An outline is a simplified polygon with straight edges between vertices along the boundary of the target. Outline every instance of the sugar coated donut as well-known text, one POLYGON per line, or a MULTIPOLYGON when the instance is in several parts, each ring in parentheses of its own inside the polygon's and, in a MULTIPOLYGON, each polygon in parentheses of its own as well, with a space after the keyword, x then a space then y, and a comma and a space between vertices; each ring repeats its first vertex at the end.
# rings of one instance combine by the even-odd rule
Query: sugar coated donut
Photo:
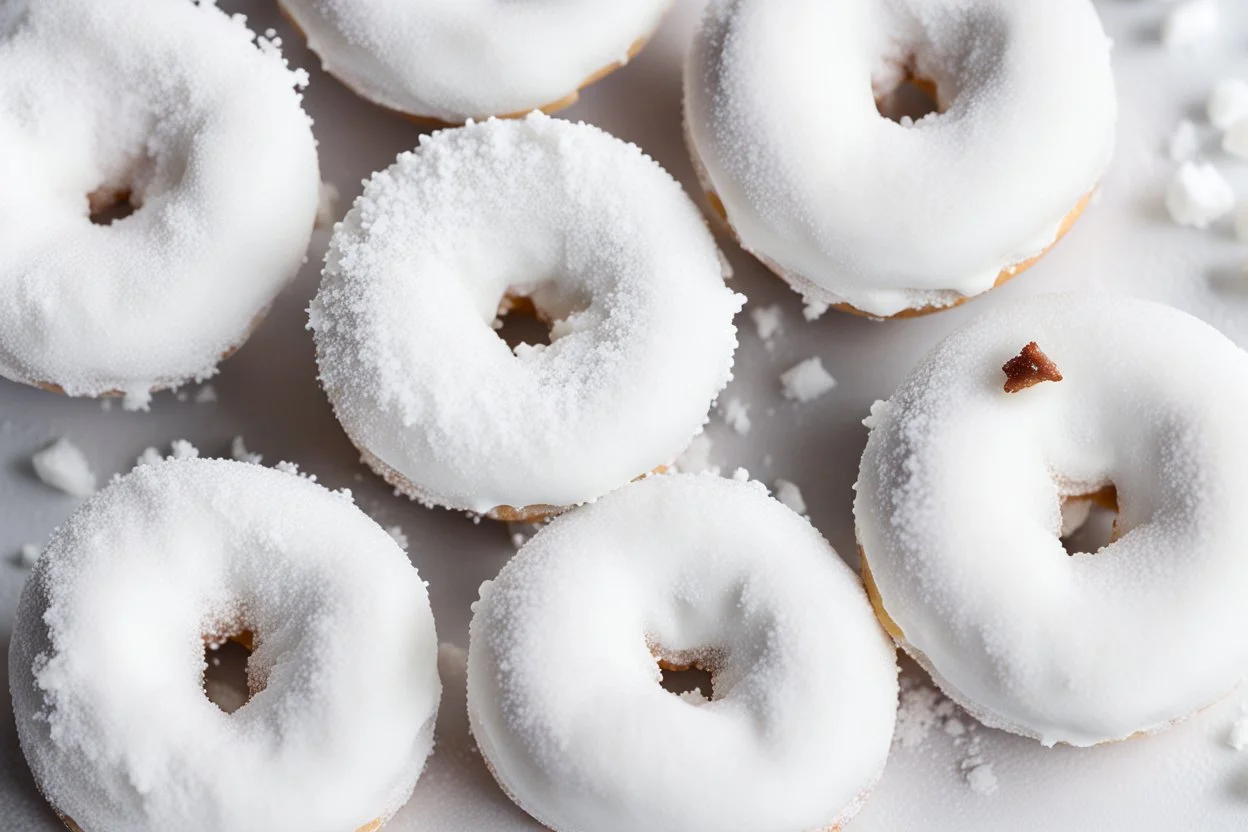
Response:
POLYGON ((278 0, 287 15, 306 36, 310 48, 321 58, 324 68, 364 98, 402 113, 457 124, 472 118, 520 114, 539 108, 552 111, 575 102, 578 89, 600 79, 635 55, 657 27, 671 0, 564 0, 457 2, 436 0, 278 0))
POLYGON ((1066 295, 1024 300, 987 314, 945 341, 920 363, 888 403, 876 409, 858 480, 855 514, 864 567, 878 609, 896 640, 931 672, 944 691, 982 721, 1044 742, 1086 746, 1164 728, 1231 691, 1248 669, 1248 635, 1238 626, 1248 588, 1248 513, 1248 437, 1242 426, 1248 407, 1248 356, 1212 328, 1183 313, 1155 304, 1118 297, 1066 295), (1060 541, 1063 499, 1093 496, 1118 508, 1114 539, 1096 552, 1068 555, 1060 541))
POLYGON ((763 486, 705 475, 659 475, 637 482, 559 518, 532 538, 494 580, 483 585, 470 626, 468 705, 472 733, 499 784, 518 804, 551 830, 610 832, 710 830, 717 832, 804 832, 837 827, 856 812, 883 769, 894 727, 898 688, 894 649, 874 617, 859 580, 811 524, 766 495, 763 486), (677 695, 660 687, 660 667, 698 666, 712 674, 711 690, 677 695))
POLYGON ((424 584, 394 541, 345 497, 297 476, 254 465, 216 460, 184 460, 144 465, 94 497, 54 534, 22 593, 9 655, 9 676, 19 740, 39 788, 70 827, 84 832, 197 830, 343 832, 376 830, 407 800, 432 747, 432 731, 440 694, 433 618, 424 584), (228 715, 204 695, 205 642, 246 633, 253 649, 247 669, 252 699, 228 715))
POLYGON ((1108 164, 1115 140, 1116 103, 1109 57, 1110 45, 1090 0, 713 0, 703 16, 686 66, 685 111, 688 140, 706 190, 743 245, 808 298, 879 318, 943 309, 990 289, 1025 268, 1072 225, 1108 164), (918 120, 892 121, 876 105, 909 81, 931 89, 940 112, 918 120))
POLYGON ((595 128, 534 114, 521 121, 491 121, 435 133, 372 180, 332 237, 321 289, 310 310, 322 382, 345 429, 370 465, 400 490, 425 502, 509 519, 589 501, 676 458, 705 423, 710 404, 730 378, 737 335, 732 320, 744 299, 725 288, 722 257, 694 204, 671 177, 641 151, 595 128), (551 344, 509 347, 492 328, 501 307, 522 301, 551 325, 551 344))
POLYGON ((158 0, 0 0, 0 230, 0 376, 76 395, 125 394, 132 406, 144 406, 152 390, 211 376, 221 358, 237 348, 303 261, 316 214, 319 180, 316 146, 296 86, 300 81, 267 41, 259 49, 245 26, 208 3, 158 0), (102 212, 128 202, 135 212, 106 226, 102 212))

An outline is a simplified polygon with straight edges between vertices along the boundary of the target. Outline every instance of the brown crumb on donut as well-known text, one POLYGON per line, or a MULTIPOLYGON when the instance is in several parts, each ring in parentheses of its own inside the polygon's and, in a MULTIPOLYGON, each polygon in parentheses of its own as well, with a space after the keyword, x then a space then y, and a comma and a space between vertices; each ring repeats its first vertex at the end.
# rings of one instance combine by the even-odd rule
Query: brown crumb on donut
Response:
POLYGON ((1007 393, 1016 393, 1045 381, 1062 381, 1063 376, 1051 359, 1047 358, 1034 341, 1027 344, 1018 355, 1005 363, 1002 368, 1007 376, 1003 390, 1007 393))

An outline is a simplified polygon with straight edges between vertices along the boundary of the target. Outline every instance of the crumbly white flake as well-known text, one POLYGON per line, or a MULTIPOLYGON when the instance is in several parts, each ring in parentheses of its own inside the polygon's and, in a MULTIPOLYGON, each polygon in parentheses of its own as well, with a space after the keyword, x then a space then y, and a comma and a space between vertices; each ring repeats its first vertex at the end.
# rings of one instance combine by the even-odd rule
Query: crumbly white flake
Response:
POLYGON ((750 474, 748 470, 743 467, 738 467, 733 472, 732 479, 739 482, 749 482, 750 478, 750 474))
POLYGON ((1186 162, 1176 172, 1167 190, 1166 197, 1166 206, 1173 220, 1180 225, 1204 229, 1230 212, 1235 207, 1235 194, 1230 185, 1214 166, 1208 163, 1186 162))
POLYGON ((197 447, 187 440, 183 439, 176 439, 171 444, 171 458, 178 460, 195 459, 199 457, 199 451, 197 447))
POLYGON ((31 461, 36 474, 45 484, 71 495, 79 497, 87 497, 95 492, 97 480, 83 452, 66 438, 61 438, 34 454, 31 461))
POLYGON ((833 389, 836 385, 835 379, 824 368, 821 358, 816 356, 802 361, 781 375, 780 379, 785 398, 801 403, 806 403, 818 398, 833 389))
POLYGON ((156 447, 149 446, 145 448, 137 459, 135 467, 146 465, 154 464, 162 461, 164 457, 156 447))
POLYGON ((149 409, 152 398, 152 391, 148 388, 144 387, 128 391, 124 394, 123 401, 123 408, 127 411, 145 411, 149 409))
POLYGON ((1161 40, 1166 49, 1175 51, 1191 49, 1210 40, 1216 35, 1219 22, 1218 6, 1214 0, 1184 0, 1171 8, 1163 20, 1161 27, 1161 40))
POLYGON ((873 429, 880 424, 882 419, 888 414, 890 405, 888 400, 875 400, 870 407, 869 415, 862 420, 862 424, 870 430, 873 429))
POLYGON ((774 483, 774 491, 776 499, 796 513, 802 515, 807 514, 807 507, 800 489, 796 484, 784 479, 776 479, 774 483))
POLYGON ((998 788, 998 782, 991 763, 982 763, 972 767, 966 771, 966 782, 974 793, 984 796, 988 796, 996 792, 998 788))
POLYGON ((694 437, 687 448, 675 461, 673 465, 677 471, 687 473, 710 473, 716 475, 720 474, 721 468, 710 460, 713 449, 712 441, 704 432, 694 437))
POLYGON ((231 444, 231 458, 237 461, 245 462, 253 464, 260 464, 263 458, 261 454, 250 452, 245 443, 243 436, 239 435, 234 437, 231 444))
POLYGON ((740 435, 745 436, 750 432, 752 424, 749 415, 749 405, 737 398, 733 397, 721 403, 718 409, 725 423, 740 435))
POLYGON ((402 528, 398 525, 394 525, 386 528, 386 532, 399 546, 402 550, 407 551, 409 547, 409 540, 402 528))
POLYGON ((201 404, 214 403, 218 401, 218 395, 214 385, 206 383, 197 390, 194 396, 194 403, 201 404))
POLYGON ((751 309, 750 314, 755 326, 758 337, 768 349, 774 348, 774 338, 783 332, 783 314, 779 303, 764 307, 758 307, 751 309))
POLYGON ((1228 78, 1217 83, 1211 91, 1206 107, 1209 120, 1219 130, 1226 131, 1238 122, 1248 117, 1248 81, 1238 78, 1228 78))
POLYGON ((1186 162, 1197 156, 1200 149, 1200 137, 1197 127, 1192 121, 1184 119, 1179 122, 1170 138, 1168 146, 1168 152, 1171 159, 1176 162, 1186 162))
POLYGON ((811 322, 818 320, 827 312, 830 307, 828 303, 810 299, 806 299, 803 308, 803 316, 806 321, 811 322))

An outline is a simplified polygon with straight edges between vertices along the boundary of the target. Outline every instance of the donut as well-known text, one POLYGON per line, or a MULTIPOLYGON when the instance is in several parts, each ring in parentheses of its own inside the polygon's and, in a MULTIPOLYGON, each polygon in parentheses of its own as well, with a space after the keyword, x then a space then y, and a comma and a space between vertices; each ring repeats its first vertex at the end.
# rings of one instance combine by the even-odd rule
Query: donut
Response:
POLYGON ((1160 730, 1212 703, 1236 686, 1248 666, 1248 635, 1239 627, 1248 580, 1248 518, 1241 509, 1248 492, 1248 441, 1241 422, 1248 405, 1248 356, 1210 326, 1170 307, 1115 296, 1057 295, 1005 304, 949 337, 922 360, 887 403, 873 409, 872 426, 860 467, 854 511, 865 576, 879 615, 901 647, 927 669, 946 694, 985 724, 1051 744, 1089 746, 1160 730), (1118 510, 1112 541, 1095 551, 1068 554, 1061 543, 1063 502, 1091 499, 1118 510))
POLYGON ((483 585, 470 624, 468 707, 472 734, 497 781, 519 806, 553 831, 716 830, 720 832, 801 832, 838 827, 858 811, 884 767, 894 728, 899 689, 894 649, 873 614, 860 581, 809 522, 770 497, 761 485, 701 474, 651 476, 556 519, 532 538, 492 581, 483 585), (660 686, 660 670, 693 667, 711 672, 711 690, 674 694, 660 686))
POLYGON ((522 115, 537 108, 551 113, 576 102, 579 90, 605 77, 637 54, 658 26, 671 0, 564 0, 515 3, 508 0, 453 3, 436 0, 279 0, 281 8, 320 58, 325 69, 361 97, 399 113, 451 125, 491 116, 522 115))
POLYGON ((243 24, 208 3, 161 0, 0 0, 0 225, 0 376, 77 396, 126 395, 128 405, 144 408, 152 391, 212 376, 219 361, 241 345, 275 297, 302 265, 312 231, 320 181, 316 146, 295 85, 303 82, 267 42, 259 49, 243 24))
POLYGON ((189 459, 143 465, 92 498, 53 536, 22 592, 9 654, 9 677, 19 742, 40 790, 70 828, 81 832, 296 829, 311 832, 374 832, 408 799, 429 753, 440 692, 434 624, 424 584, 396 543, 349 500, 294 474, 233 461, 189 459), (252 698, 233 714, 222 711, 204 694, 205 647, 229 636, 253 647, 247 669, 252 698))
POLYGON ((804 0, 712 0, 700 22, 685 69, 685 121, 688 144, 709 201, 744 247, 810 300, 877 318, 904 317, 948 308, 1003 283, 1030 265, 1073 225, 1109 163, 1115 140, 1116 104, 1109 43, 1090 0, 804 0), (938 110, 920 119, 894 121, 881 114, 880 104, 906 85, 928 90, 938 110))
POLYGON ((435 133, 373 178, 331 238, 321 288, 310 309, 322 384, 343 427, 370 466, 401 492, 427 503, 508 520, 541 516, 590 500, 674 460, 706 423, 710 404, 730 379, 737 334, 732 319, 745 300, 724 286, 727 267, 698 209, 671 176, 639 150, 590 125, 574 124, 535 113, 522 120, 493 120, 435 133), (526 305, 550 326, 551 344, 508 346, 493 328, 500 311, 526 305))

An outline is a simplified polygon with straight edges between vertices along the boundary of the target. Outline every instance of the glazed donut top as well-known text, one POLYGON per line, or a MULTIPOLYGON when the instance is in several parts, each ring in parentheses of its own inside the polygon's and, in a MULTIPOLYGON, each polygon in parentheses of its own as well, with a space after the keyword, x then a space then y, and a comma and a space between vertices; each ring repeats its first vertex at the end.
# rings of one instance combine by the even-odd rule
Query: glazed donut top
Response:
POLYGON ((1209 326, 1172 308, 1120 297, 1065 295, 1025 299, 983 316, 939 345, 913 372, 887 404, 877 409, 858 480, 855 508, 859 539, 885 611, 946 692, 984 722, 1053 743, 1089 745, 1163 727, 1205 706, 1235 686, 1248 669, 1248 634, 1239 626, 1248 585, 1248 514, 1248 437, 1241 424, 1248 409, 1248 356, 1209 326), (1119 503, 1117 539, 1097 552, 1068 555, 1059 540, 1062 497, 1092 493, 1112 483, 1119 503), (1034 340, 1064 378, 1007 395, 1002 365, 1034 340))
POLYGON ((714 0, 704 14, 686 68, 686 125, 705 186, 717 193, 742 244, 776 268, 813 301, 848 304, 872 315, 889 316, 910 308, 945 306, 991 288, 1002 271, 1038 254, 1054 241, 1063 220, 1097 183, 1113 152, 1116 106, 1107 40, 1090 0, 721 0, 714 0), (880 115, 874 97, 895 88, 907 72, 935 83, 944 112, 905 127, 880 115))
POLYGON ((520 121, 493 120, 422 137, 421 147, 372 179, 331 240, 321 290, 310 308, 322 381, 346 431, 360 447, 405 478, 425 501, 483 514, 499 506, 565 506, 585 502, 676 458, 705 423, 710 404, 729 379, 737 337, 731 320, 745 299, 724 287, 725 265, 697 208, 673 179, 641 151, 593 127, 534 114, 520 121), (527 295, 551 326, 552 344, 509 348, 491 326, 508 293, 527 295))
POLYGON ((9 658, 10 682, 21 746, 39 785, 53 806, 85 830, 307 830, 311 832, 350 832, 394 812, 409 796, 429 751, 439 695, 434 627, 425 586, 393 539, 342 496, 297 476, 254 465, 216 460, 182 460, 143 465, 91 499, 53 536, 24 589, 9 658), (203 691, 204 637, 235 634, 240 626, 256 634, 247 674, 255 696, 228 716, 203 691))
POLYGON ((834 827, 851 817, 883 768, 893 733, 898 691, 894 650, 874 616, 858 579, 811 524, 768 496, 762 486, 704 474, 650 476, 557 519, 528 542, 494 581, 483 584, 470 627, 468 702, 472 733, 500 783, 526 811, 557 832, 697 829, 721 832, 793 832, 834 827), (656 658, 680 665, 696 662, 713 671, 713 691, 678 695, 663 690, 656 658))
POLYGON ((246 338, 258 317, 301 265, 312 230, 319 182, 316 146, 296 86, 301 80, 269 45, 257 49, 253 33, 212 5, 155 0, 0 0, 0 219, 0 375, 29 383, 55 385, 74 396, 121 392, 142 406, 150 390, 212 375, 219 359, 246 338), (127 193, 138 210, 106 227, 89 220, 90 194, 127 193))
POLYGON ((654 32, 671 0, 526 0, 518 3, 509 0, 280 0, 284 9, 306 35, 311 49, 321 58, 325 68, 368 99, 397 111, 453 123, 496 115, 515 114, 550 105, 567 96, 601 70, 628 60, 631 47, 654 32))

